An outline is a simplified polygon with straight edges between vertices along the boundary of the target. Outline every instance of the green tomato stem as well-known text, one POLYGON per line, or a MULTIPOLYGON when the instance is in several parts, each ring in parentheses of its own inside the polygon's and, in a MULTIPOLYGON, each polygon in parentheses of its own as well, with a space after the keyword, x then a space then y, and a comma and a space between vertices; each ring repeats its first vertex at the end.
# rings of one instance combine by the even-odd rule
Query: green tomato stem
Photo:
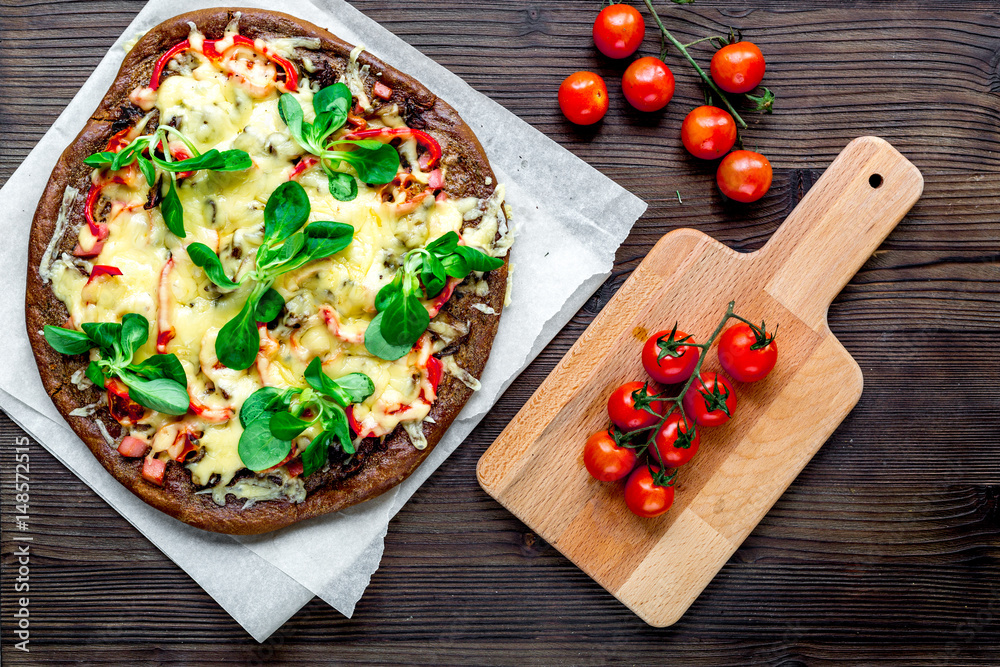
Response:
POLYGON ((723 102, 738 124, 744 129, 748 127, 746 123, 738 113, 721 90, 716 85, 709 75, 701 68, 688 51, 685 45, 678 41, 665 27, 653 6, 651 0, 643 0, 662 33, 688 61, 695 69, 710 89, 716 93, 723 102))

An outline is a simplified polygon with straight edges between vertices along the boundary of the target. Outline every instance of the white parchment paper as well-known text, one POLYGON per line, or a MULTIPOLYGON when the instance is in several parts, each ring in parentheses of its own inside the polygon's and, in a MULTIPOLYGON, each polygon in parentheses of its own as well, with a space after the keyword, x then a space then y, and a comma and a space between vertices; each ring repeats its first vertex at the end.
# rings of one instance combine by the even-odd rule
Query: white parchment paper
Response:
MULTIPOLYGON (((28 231, 35 207, 57 157, 82 127, 111 83, 124 55, 122 44, 137 33, 177 14, 214 5, 190 0, 151 0, 117 41, 79 93, 0 192, 0 206, 9 238, 0 248, 0 311, 8 314, 8 329, 12 334, 4 364, 0 364, 0 406, 200 584, 256 639, 262 642, 315 594, 349 617, 380 561, 388 522, 430 474, 459 446, 507 387, 575 313, 609 274, 616 250, 647 205, 610 180, 341 0, 287 0, 279 9, 317 24, 350 42, 362 44, 382 60, 415 77, 456 108, 484 145, 500 183, 505 183, 518 237, 512 252, 512 305, 505 309, 480 391, 476 393, 423 465, 401 485, 378 498, 336 514, 318 518, 263 536, 232 538, 191 528, 162 514, 135 498, 107 473, 65 423, 43 390, 24 329, 23 310, 28 231), (267 590, 267 605, 261 605, 259 591, 267 590)), ((243 2, 244 6, 274 8, 273 3, 243 2)))

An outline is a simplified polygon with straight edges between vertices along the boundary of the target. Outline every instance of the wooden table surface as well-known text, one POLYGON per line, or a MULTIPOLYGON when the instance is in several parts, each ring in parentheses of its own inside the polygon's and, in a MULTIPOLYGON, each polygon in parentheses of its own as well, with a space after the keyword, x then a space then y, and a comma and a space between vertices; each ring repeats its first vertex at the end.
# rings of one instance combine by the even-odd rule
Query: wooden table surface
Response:
MULTIPOLYGON (((314 599, 263 645, 258 645, 195 583, 36 443, 31 444, 31 654, 14 651, 13 444, 21 431, 4 417, 0 425, 0 497, 2 501, 2 658, 10 664, 89 662, 329 661, 452 664, 871 664, 997 664, 1000 659, 1000 371, 996 358, 1000 313, 1000 16, 995 1, 704 0, 685 6, 656 1, 667 26, 684 42, 737 25, 769 59, 766 83, 779 96, 774 116, 755 116, 744 143, 768 155, 776 171, 772 191, 756 206, 726 206, 714 189, 712 169, 687 158, 678 139, 680 120, 703 96, 691 69, 675 55, 667 59, 677 78, 677 93, 664 114, 645 115, 628 109, 616 82, 623 66, 597 56, 589 34, 599 2, 407 2, 357 1, 358 8, 650 203, 619 252, 613 275, 509 390, 463 446, 423 486, 390 525, 383 562, 351 621, 314 599), (882 135, 918 166, 927 180, 923 198, 830 307, 830 326, 864 369, 866 390, 858 406, 677 625, 651 629, 489 498, 475 482, 476 460, 660 236, 675 227, 694 226, 743 251, 760 247, 844 144, 862 133, 882 135), (612 110, 597 129, 577 130, 559 115, 554 92, 567 73, 595 69, 609 82, 612 110)), ((0 0, 0 184, 16 169, 144 2, 113 0, 0 0)), ((641 52, 655 56, 658 40, 650 28, 641 52)))

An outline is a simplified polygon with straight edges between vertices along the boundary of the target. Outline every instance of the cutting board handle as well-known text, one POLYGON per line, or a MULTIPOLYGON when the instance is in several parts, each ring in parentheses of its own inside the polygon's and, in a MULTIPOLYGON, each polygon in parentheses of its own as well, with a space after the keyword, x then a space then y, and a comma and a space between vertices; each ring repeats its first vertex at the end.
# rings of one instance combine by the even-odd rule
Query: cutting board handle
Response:
POLYGON ((923 179, 918 169, 883 139, 869 136, 855 139, 843 150, 758 254, 777 267, 765 290, 814 327, 824 325, 829 304, 911 208, 922 193, 923 179))

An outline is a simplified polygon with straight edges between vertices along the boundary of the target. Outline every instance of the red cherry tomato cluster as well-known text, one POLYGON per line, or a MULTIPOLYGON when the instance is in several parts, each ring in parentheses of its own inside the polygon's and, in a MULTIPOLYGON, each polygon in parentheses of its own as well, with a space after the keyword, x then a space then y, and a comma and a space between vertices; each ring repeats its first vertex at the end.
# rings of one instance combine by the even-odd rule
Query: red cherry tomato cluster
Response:
MULTIPOLYGON (((770 112, 775 96, 765 88, 762 96, 750 95, 762 82, 766 68, 763 53, 754 43, 740 40, 735 31, 730 30, 729 36, 707 37, 688 44, 680 44, 664 27, 649 1, 647 6, 663 36, 695 67, 708 89, 729 111, 709 104, 698 107, 689 113, 682 124, 681 137, 683 145, 695 157, 705 160, 722 159, 718 167, 716 179, 720 191, 731 200, 748 203, 758 200, 769 190, 772 179, 772 168, 767 158, 758 153, 740 150, 730 153, 738 141, 738 126, 747 127, 726 95, 741 95, 757 106, 754 110, 770 112), (711 78, 697 65, 687 48, 704 41, 710 41, 720 47, 712 58, 709 68, 711 78)), ((622 77, 622 88, 625 99, 638 111, 653 112, 664 108, 672 99, 675 88, 674 75, 661 58, 648 56, 638 58, 629 64, 622 77)), ((626 4, 611 4, 601 10, 594 21, 592 33, 596 48, 609 58, 624 59, 633 56, 643 42, 646 26, 642 14, 635 8, 626 4)), ((607 88, 603 79, 593 72, 579 71, 570 75, 560 86, 558 100, 564 115, 575 124, 590 125, 601 121, 609 107, 607 88)))
POLYGON ((673 484, 678 469, 695 457, 701 443, 700 428, 721 426, 730 420, 737 406, 737 393, 730 379, 716 372, 700 372, 703 353, 711 347, 726 321, 732 318, 741 320, 721 333, 717 353, 722 369, 738 382, 754 382, 765 378, 776 365, 777 349, 773 334, 767 332, 763 323, 758 327, 735 315, 731 305, 715 333, 706 343, 699 344, 677 327, 655 333, 647 339, 642 350, 642 364, 654 382, 631 381, 617 387, 608 398, 608 414, 613 426, 592 435, 584 445, 583 462, 589 473, 600 482, 614 482, 626 478, 624 494, 626 504, 633 513, 642 517, 653 517, 668 511, 674 500, 673 484))
MULTIPOLYGON (((748 203, 756 201, 766 194, 772 182, 772 168, 766 157, 756 152, 741 150, 730 152, 737 142, 737 125, 732 115, 724 109, 704 104, 692 110, 682 123, 681 138, 685 147, 694 157, 705 160, 713 160, 725 156, 718 166, 716 178, 719 189, 727 197, 737 202, 748 203)), ((711 77, 720 89, 730 94, 747 94, 760 85, 766 69, 764 57, 759 48, 751 42, 733 41, 720 48, 713 56, 710 67, 711 77)), ((765 97, 752 99, 769 107, 774 98, 766 91, 765 97)))

